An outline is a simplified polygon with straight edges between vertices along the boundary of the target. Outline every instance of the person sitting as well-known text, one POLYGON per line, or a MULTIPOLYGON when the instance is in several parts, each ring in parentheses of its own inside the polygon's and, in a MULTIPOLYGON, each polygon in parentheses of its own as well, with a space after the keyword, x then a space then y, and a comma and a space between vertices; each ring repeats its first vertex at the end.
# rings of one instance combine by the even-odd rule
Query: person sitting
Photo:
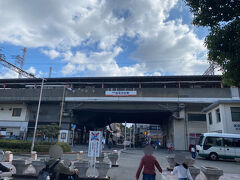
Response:
POLYGON ((68 180, 70 176, 71 178, 73 177, 79 173, 78 169, 75 169, 70 166, 71 165, 62 160, 61 159, 63 152, 62 148, 61 147, 57 145, 53 145, 50 149, 49 151, 50 159, 44 163, 50 167, 54 165, 56 163, 55 167, 54 168, 55 177, 54 180, 68 180))

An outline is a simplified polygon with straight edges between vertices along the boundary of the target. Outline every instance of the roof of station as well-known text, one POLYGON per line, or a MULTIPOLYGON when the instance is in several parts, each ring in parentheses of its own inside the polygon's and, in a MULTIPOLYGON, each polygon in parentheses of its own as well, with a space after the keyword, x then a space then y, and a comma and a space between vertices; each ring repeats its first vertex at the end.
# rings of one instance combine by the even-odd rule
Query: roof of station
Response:
POLYGON ((201 111, 206 112, 207 112, 215 108, 216 107, 221 104, 235 104, 240 105, 240 100, 238 99, 234 99, 230 100, 221 100, 217 101, 206 107, 201 111))
MULTIPOLYGON (((125 82, 158 82, 177 81, 175 82, 182 81, 193 81, 191 82, 198 81, 206 82, 213 81, 218 81, 218 82, 222 80, 222 77, 218 75, 186 75, 182 76, 127 76, 107 77, 71 77, 51 78, 46 78, 46 83, 65 83, 70 82, 68 83, 75 82, 125 82)), ((38 78, 37 79, 31 78, 23 78, 19 79, 0 79, 0 83, 40 83, 42 79, 38 78)))

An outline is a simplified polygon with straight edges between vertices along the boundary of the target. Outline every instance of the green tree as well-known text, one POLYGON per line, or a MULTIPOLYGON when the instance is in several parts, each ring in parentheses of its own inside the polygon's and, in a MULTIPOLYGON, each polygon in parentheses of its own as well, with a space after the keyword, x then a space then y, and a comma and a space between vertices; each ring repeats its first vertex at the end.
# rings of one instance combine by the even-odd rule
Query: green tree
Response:
POLYGON ((39 125, 37 131, 38 136, 41 137, 41 141, 42 141, 46 138, 48 138, 48 142, 51 139, 57 138, 59 131, 59 126, 57 124, 53 123, 52 124, 44 125, 39 125))
POLYGON ((223 82, 229 85, 232 85, 240 87, 240 0, 185 0, 186 4, 189 6, 191 11, 194 15, 193 24, 199 26, 209 27, 210 33, 205 39, 205 44, 209 51, 208 54, 208 60, 214 64, 220 67, 223 73, 223 82))

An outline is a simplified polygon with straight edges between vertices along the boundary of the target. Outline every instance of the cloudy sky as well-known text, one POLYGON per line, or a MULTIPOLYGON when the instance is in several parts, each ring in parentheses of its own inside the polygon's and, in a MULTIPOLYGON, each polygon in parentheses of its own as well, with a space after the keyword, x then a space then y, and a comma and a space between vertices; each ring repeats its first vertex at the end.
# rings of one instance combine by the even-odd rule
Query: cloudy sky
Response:
MULTIPOLYGON (((191 26, 192 15, 182 0, 68 0, 26 0, 22 1, 16 0, 0 0, 0 10, 1 14, 0 19, 0 46, 8 61, 14 63, 13 55, 22 55, 23 46, 28 48, 24 69, 30 72, 43 77, 48 77, 49 67, 53 67, 52 77, 100 76, 167 75, 190 75, 201 74, 208 68, 207 57, 206 55, 207 51, 203 44, 204 38, 208 33, 207 29, 191 26)), ((15 73, 5 68, 0 65, 0 78, 18 77, 15 73)))

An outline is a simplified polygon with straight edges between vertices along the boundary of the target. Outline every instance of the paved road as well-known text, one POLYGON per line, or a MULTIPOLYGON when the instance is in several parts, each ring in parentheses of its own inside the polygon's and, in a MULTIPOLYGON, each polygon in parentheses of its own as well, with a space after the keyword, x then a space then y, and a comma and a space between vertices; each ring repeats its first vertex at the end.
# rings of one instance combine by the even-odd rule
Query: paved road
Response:
MULTIPOLYGON (((121 153, 118 163, 119 163, 119 167, 114 167, 109 170, 108 174, 111 178, 111 180, 134 180, 137 169, 142 156, 143 156, 143 150, 137 149, 139 150, 128 150, 125 152, 121 153)), ((232 161, 225 161, 221 160, 217 161, 212 161, 199 158, 195 160, 195 162, 194 166, 198 167, 205 166, 212 167, 216 167, 222 169, 224 172, 224 176, 221 177, 220 180, 235 180, 240 179, 240 165, 239 165, 232 161)), ((169 155, 167 151, 163 149, 160 150, 156 151, 155 150, 154 154, 158 160, 161 166, 164 171, 163 173, 167 178, 169 180, 174 180, 178 178, 175 176, 170 175, 170 174, 171 173, 166 170, 168 163, 166 157, 169 155)), ((76 154, 64 154, 63 159, 74 160, 76 160, 76 154)), ((203 174, 201 174, 195 179, 198 180, 204 180, 206 179, 203 174)), ((78 147, 80 148, 75 148, 74 151, 86 150, 86 148, 84 148, 78 147)), ((156 178, 156 180, 160 179, 159 174, 158 172, 156 178)), ((87 154, 85 154, 83 159, 88 159, 87 154)), ((15 158, 19 158, 23 156, 14 156, 15 158)), ((178 152, 176 153, 180 153, 182 152, 178 152)), ((141 176, 140 179, 142 179, 141 176)))
MULTIPOLYGON (((135 174, 137 170, 140 160, 143 155, 143 151, 141 150, 133 150, 131 151, 127 151, 127 153, 122 153, 119 160, 119 167, 110 169, 109 173, 108 173, 112 180, 122 180, 120 179, 129 180, 134 180, 135 178, 135 174)), ((228 179, 235 180, 240 179, 240 165, 238 165, 234 162, 218 161, 210 161, 203 159, 197 159, 194 166, 199 167, 204 166, 217 167, 224 170, 224 174, 226 174, 219 180, 230 180, 228 179)), ((170 175, 170 172, 166 171, 166 169, 168 165, 166 158, 169 155, 166 150, 161 150, 154 153, 154 154, 157 158, 161 166, 164 171, 163 173, 167 178, 169 180, 174 180, 178 178, 175 176, 170 175)), ((195 179, 200 180, 205 180, 205 178, 203 174, 201 174, 195 179)), ((160 179, 159 173, 157 173, 156 179, 160 179)))

